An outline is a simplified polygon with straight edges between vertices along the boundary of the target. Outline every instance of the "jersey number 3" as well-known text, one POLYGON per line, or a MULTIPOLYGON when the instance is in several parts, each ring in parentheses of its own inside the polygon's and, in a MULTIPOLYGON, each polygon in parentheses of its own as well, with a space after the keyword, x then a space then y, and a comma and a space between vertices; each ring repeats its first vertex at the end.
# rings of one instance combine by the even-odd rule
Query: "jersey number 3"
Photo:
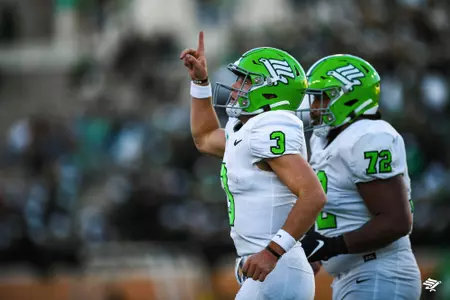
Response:
MULTIPOLYGON (((317 218, 317 226, 319 230, 329 229, 333 228, 337 228, 336 216, 334 214, 323 212, 321 212, 317 218)), ((326 171, 320 170, 317 174, 319 180, 325 193, 327 193, 328 187, 328 178, 325 172, 326 171)))
POLYGON ((280 155, 284 153, 286 148, 285 145, 285 134, 281 131, 275 131, 270 134, 270 140, 275 140, 276 142, 276 146, 272 146, 270 147, 271 153, 276 155, 280 155))
POLYGON ((235 216, 235 203, 234 198, 231 192, 230 191, 228 184, 228 180, 226 164, 222 162, 220 175, 224 191, 225 191, 228 203, 228 208, 229 222, 230 226, 234 226, 235 216))

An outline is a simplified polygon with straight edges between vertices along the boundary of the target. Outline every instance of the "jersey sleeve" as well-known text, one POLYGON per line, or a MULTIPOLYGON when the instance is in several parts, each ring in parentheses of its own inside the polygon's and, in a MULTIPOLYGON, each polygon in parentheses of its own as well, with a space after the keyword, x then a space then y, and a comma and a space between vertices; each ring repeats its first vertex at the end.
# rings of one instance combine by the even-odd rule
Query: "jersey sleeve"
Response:
POLYGON ((394 135, 385 132, 373 133, 364 135, 357 141, 348 153, 348 160, 352 178, 355 183, 363 182, 367 182, 379 179, 387 179, 407 172, 405 146, 402 138, 398 135, 394 135))
POLYGON ((299 154, 306 157, 306 148, 302 122, 288 116, 274 114, 265 116, 254 124, 250 133, 249 144, 250 150, 252 155, 255 159, 255 161, 268 158, 273 158, 289 154, 299 154))

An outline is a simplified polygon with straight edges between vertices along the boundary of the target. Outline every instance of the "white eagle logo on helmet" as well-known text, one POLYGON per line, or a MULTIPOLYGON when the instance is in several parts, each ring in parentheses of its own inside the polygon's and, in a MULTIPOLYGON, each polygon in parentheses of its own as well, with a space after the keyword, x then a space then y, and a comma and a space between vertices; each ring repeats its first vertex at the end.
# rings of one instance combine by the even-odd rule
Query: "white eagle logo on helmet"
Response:
POLYGON ((294 73, 289 65, 287 61, 282 60, 272 59, 260 58, 259 61, 263 63, 269 72, 270 76, 267 80, 269 85, 278 85, 278 82, 281 82, 288 85, 288 81, 287 77, 294 79, 295 77, 294 73))
POLYGON ((349 63, 349 65, 332 70, 327 72, 327 75, 332 76, 343 83, 345 91, 352 91, 354 86, 356 86, 361 85, 361 81, 356 78, 361 78, 365 77, 364 73, 363 73, 353 65, 349 63))

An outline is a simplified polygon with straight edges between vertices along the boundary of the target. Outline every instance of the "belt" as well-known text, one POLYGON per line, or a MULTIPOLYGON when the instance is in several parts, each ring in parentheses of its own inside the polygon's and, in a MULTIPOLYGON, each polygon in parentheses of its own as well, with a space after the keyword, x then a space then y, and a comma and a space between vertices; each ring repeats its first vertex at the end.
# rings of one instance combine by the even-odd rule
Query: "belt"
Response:
POLYGON ((338 279, 340 279, 354 268, 363 264, 370 261, 379 259, 391 254, 392 254, 392 252, 379 250, 374 252, 358 256, 357 262, 354 264, 347 270, 343 272, 337 274, 334 276, 338 279))

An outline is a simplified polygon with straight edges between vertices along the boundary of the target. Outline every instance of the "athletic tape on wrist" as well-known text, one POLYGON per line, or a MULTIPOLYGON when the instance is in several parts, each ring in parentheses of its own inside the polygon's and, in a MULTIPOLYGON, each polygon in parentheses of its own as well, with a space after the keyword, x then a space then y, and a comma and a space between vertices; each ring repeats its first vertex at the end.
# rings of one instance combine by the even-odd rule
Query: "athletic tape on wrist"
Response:
POLYGON ((289 233, 282 229, 280 229, 277 233, 272 239, 272 241, 276 243, 287 252, 293 247, 294 247, 297 242, 289 233))
POLYGON ((206 99, 210 97, 212 97, 212 93, 211 84, 209 84, 206 86, 201 86, 191 82, 191 84, 190 93, 193 98, 202 99, 206 99))

